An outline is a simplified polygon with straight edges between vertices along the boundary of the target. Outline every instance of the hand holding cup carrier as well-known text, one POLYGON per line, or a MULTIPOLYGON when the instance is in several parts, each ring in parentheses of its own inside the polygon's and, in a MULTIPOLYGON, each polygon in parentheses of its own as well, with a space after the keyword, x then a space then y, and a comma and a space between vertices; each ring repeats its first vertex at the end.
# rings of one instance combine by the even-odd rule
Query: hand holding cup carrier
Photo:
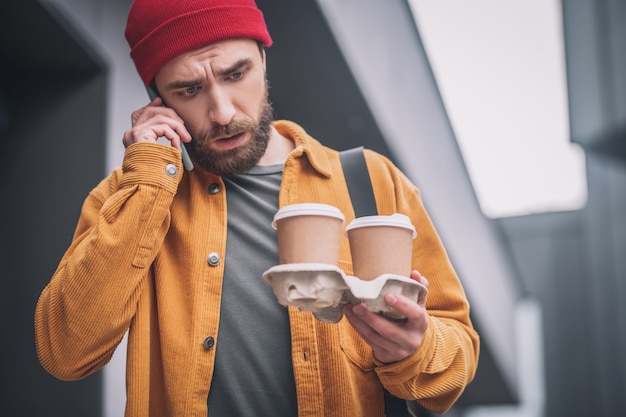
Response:
POLYGON ((403 316, 385 304, 384 297, 388 293, 400 294, 415 301, 426 293, 426 287, 411 278, 412 242, 416 236, 416 232, 408 217, 402 214, 366 216, 354 219, 346 228, 345 235, 349 240, 354 276, 347 275, 338 266, 341 232, 346 219, 337 208, 328 204, 294 204, 281 208, 275 215, 273 225, 277 232, 280 265, 272 267, 263 274, 264 281, 271 285, 279 303, 286 306, 291 305, 305 311, 311 311, 318 320, 326 322, 337 322, 341 319, 343 305, 363 302, 369 309, 393 320, 403 320, 403 316))

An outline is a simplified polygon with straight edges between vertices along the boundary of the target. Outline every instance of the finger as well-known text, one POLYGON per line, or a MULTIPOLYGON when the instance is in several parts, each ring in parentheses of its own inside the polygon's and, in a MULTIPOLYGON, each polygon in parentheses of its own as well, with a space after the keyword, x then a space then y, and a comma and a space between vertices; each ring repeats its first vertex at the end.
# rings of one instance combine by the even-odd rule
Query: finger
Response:
POLYGON ((425 306, 426 302, 428 289, 429 285, 429 281, 416 270, 411 271, 411 277, 419 283, 424 286, 425 289, 420 289, 417 302, 422 306, 425 306))
POLYGON ((140 117, 145 114, 148 109, 153 108, 164 108, 162 100, 159 96, 153 100, 149 104, 141 108, 134 111, 131 115, 131 120, 132 126, 140 122, 140 117))
POLYGON ((179 123, 184 123, 182 119, 173 109, 166 107, 155 105, 156 102, 152 102, 144 107, 135 111, 131 115, 131 121, 133 125, 141 124, 147 122, 151 119, 157 117, 163 117, 163 116, 176 121, 179 123))
POLYGON ((174 112, 170 109, 154 108, 139 110, 133 113, 132 117, 135 121, 133 127, 126 132, 124 140, 125 147, 135 142, 146 141, 154 142, 160 137, 164 137, 171 141, 173 146, 180 148, 180 142, 191 142, 191 135, 188 131, 182 119, 174 112), (172 136, 171 131, 177 133, 172 136), (166 125, 170 129, 165 129, 166 125))
POLYGON ((401 295, 393 294, 385 294, 385 301, 387 305, 402 315, 406 317, 406 321, 404 323, 404 327, 408 330, 417 330, 421 332, 425 331, 428 321, 427 323, 426 311, 423 305, 421 305, 416 302, 401 295))
POLYGON ((411 278, 412 278, 417 281, 423 285, 428 288, 429 283, 427 279, 423 276, 420 274, 418 270, 413 270, 411 273, 411 278))
POLYGON ((180 145, 181 139, 176 130, 174 130, 169 124, 163 123, 161 124, 151 125, 132 128, 125 132, 123 139, 124 146, 127 147, 134 143, 143 142, 157 143, 158 138, 163 137, 170 141, 174 147, 180 149, 180 145))
MULTIPOLYGON (((180 141, 187 143, 191 142, 192 138, 191 134, 190 134, 184 121, 173 108, 166 106, 164 101, 161 97, 157 96, 146 106, 138 111, 138 116, 133 118, 133 123, 140 123, 145 120, 147 121, 154 117, 159 117, 162 115, 171 119, 170 123, 171 123, 173 129, 178 132, 180 141)), ((180 150, 181 144, 175 141, 171 144, 180 150)))
POLYGON ((394 343, 379 333, 377 329, 389 324, 388 320, 372 312, 363 304, 348 305, 344 310, 344 314, 353 327, 366 342, 375 350, 382 349, 386 350, 392 348, 394 343))
POLYGON ((410 314, 412 314, 415 307, 415 302, 411 303, 407 298, 397 294, 390 293, 384 296, 385 303, 396 312, 396 314, 400 316, 404 316, 408 319, 410 314))
POLYGON ((172 109, 160 107, 152 108, 145 112, 140 119, 141 120, 143 116, 147 117, 145 124, 166 124, 170 126, 172 130, 178 134, 173 137, 162 135, 172 142, 172 144, 180 150, 180 142, 191 142, 192 138, 182 118, 172 109))
POLYGON ((358 304, 351 307, 347 315, 349 320, 355 329, 370 345, 379 347, 388 350, 395 349, 400 345, 410 344, 411 337, 407 331, 412 331, 408 324, 408 320, 403 322, 393 321, 371 311, 363 304, 358 304))
POLYGON ((390 321, 368 310, 365 305, 360 304, 343 309, 346 317, 355 330, 361 337, 372 349, 374 356, 380 361, 384 363, 390 363, 403 359, 411 354, 418 346, 414 341, 415 337, 404 328, 403 324, 390 321))

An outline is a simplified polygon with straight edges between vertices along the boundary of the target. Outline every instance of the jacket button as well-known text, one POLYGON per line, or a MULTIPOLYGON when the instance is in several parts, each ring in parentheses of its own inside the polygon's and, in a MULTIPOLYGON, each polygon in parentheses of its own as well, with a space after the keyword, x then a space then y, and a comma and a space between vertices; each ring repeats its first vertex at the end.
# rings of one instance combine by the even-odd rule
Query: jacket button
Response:
POLYGON ((168 176, 173 177, 178 173, 178 168, 173 164, 168 164, 165 169, 166 173, 168 176))
POLYGON ((211 183, 208 188, 208 192, 213 195, 219 193, 221 189, 221 185, 218 183, 211 183))
POLYGON ((219 254, 215 252, 211 252, 208 256, 208 262, 211 266, 215 266, 219 264, 221 259, 220 255, 219 254))
POLYGON ((214 347, 215 343, 214 339, 212 336, 208 336, 204 339, 203 344, 205 350, 210 350, 214 347))

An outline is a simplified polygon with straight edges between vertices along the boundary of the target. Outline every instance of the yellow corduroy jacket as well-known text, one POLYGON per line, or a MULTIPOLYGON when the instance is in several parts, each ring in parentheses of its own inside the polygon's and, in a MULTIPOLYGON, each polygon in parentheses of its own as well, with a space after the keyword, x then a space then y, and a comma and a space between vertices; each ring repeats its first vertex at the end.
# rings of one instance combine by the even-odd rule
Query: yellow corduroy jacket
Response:
MULTIPOLYGON (((206 417, 208 395, 216 357, 212 341, 219 343, 218 321, 224 262, 211 265, 206 258, 213 251, 223 258, 226 246, 226 198, 221 178, 199 169, 183 171, 178 150, 165 145, 140 143, 127 147, 123 164, 97 186, 85 200, 72 243, 40 298, 34 315, 37 352, 44 369, 62 380, 81 379, 105 366, 128 330, 126 416, 206 417)), ((318 321, 311 314, 289 307, 293 367, 295 376, 299 416, 383 416, 383 387, 399 397, 418 400, 421 404, 441 413, 450 407, 473 378, 477 365, 480 341, 469 319, 469 306, 462 287, 420 199, 419 192, 389 160, 368 150, 366 155, 380 214, 400 213, 408 215, 417 230, 412 263, 430 282, 427 304, 429 326, 420 348, 405 360, 385 366, 374 359, 371 350, 344 319, 335 325, 318 321)), ((286 161, 278 206, 306 202, 321 202, 339 207, 346 217, 346 225, 354 216, 338 153, 320 144, 295 123, 280 120, 273 124, 284 135, 294 140, 296 147, 286 161)), ((352 274, 348 241, 342 238, 339 267, 352 274)))

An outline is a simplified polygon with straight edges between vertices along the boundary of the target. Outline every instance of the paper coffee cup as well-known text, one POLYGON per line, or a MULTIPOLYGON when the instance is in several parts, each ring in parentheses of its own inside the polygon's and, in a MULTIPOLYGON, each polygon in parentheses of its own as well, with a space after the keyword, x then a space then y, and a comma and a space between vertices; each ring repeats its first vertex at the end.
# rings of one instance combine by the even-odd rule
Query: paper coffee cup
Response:
POLYGON ((299 263, 317 263, 337 265, 338 261, 341 233, 345 218, 339 209, 330 205, 315 203, 303 203, 285 206, 278 210, 272 223, 277 232, 278 251, 280 264, 299 263))
POLYGON ((412 242, 416 235, 416 231, 408 216, 397 213, 392 215, 365 216, 354 219, 346 228, 346 235, 349 240, 352 258, 354 277, 369 281, 387 273, 410 277, 412 265, 412 242))

